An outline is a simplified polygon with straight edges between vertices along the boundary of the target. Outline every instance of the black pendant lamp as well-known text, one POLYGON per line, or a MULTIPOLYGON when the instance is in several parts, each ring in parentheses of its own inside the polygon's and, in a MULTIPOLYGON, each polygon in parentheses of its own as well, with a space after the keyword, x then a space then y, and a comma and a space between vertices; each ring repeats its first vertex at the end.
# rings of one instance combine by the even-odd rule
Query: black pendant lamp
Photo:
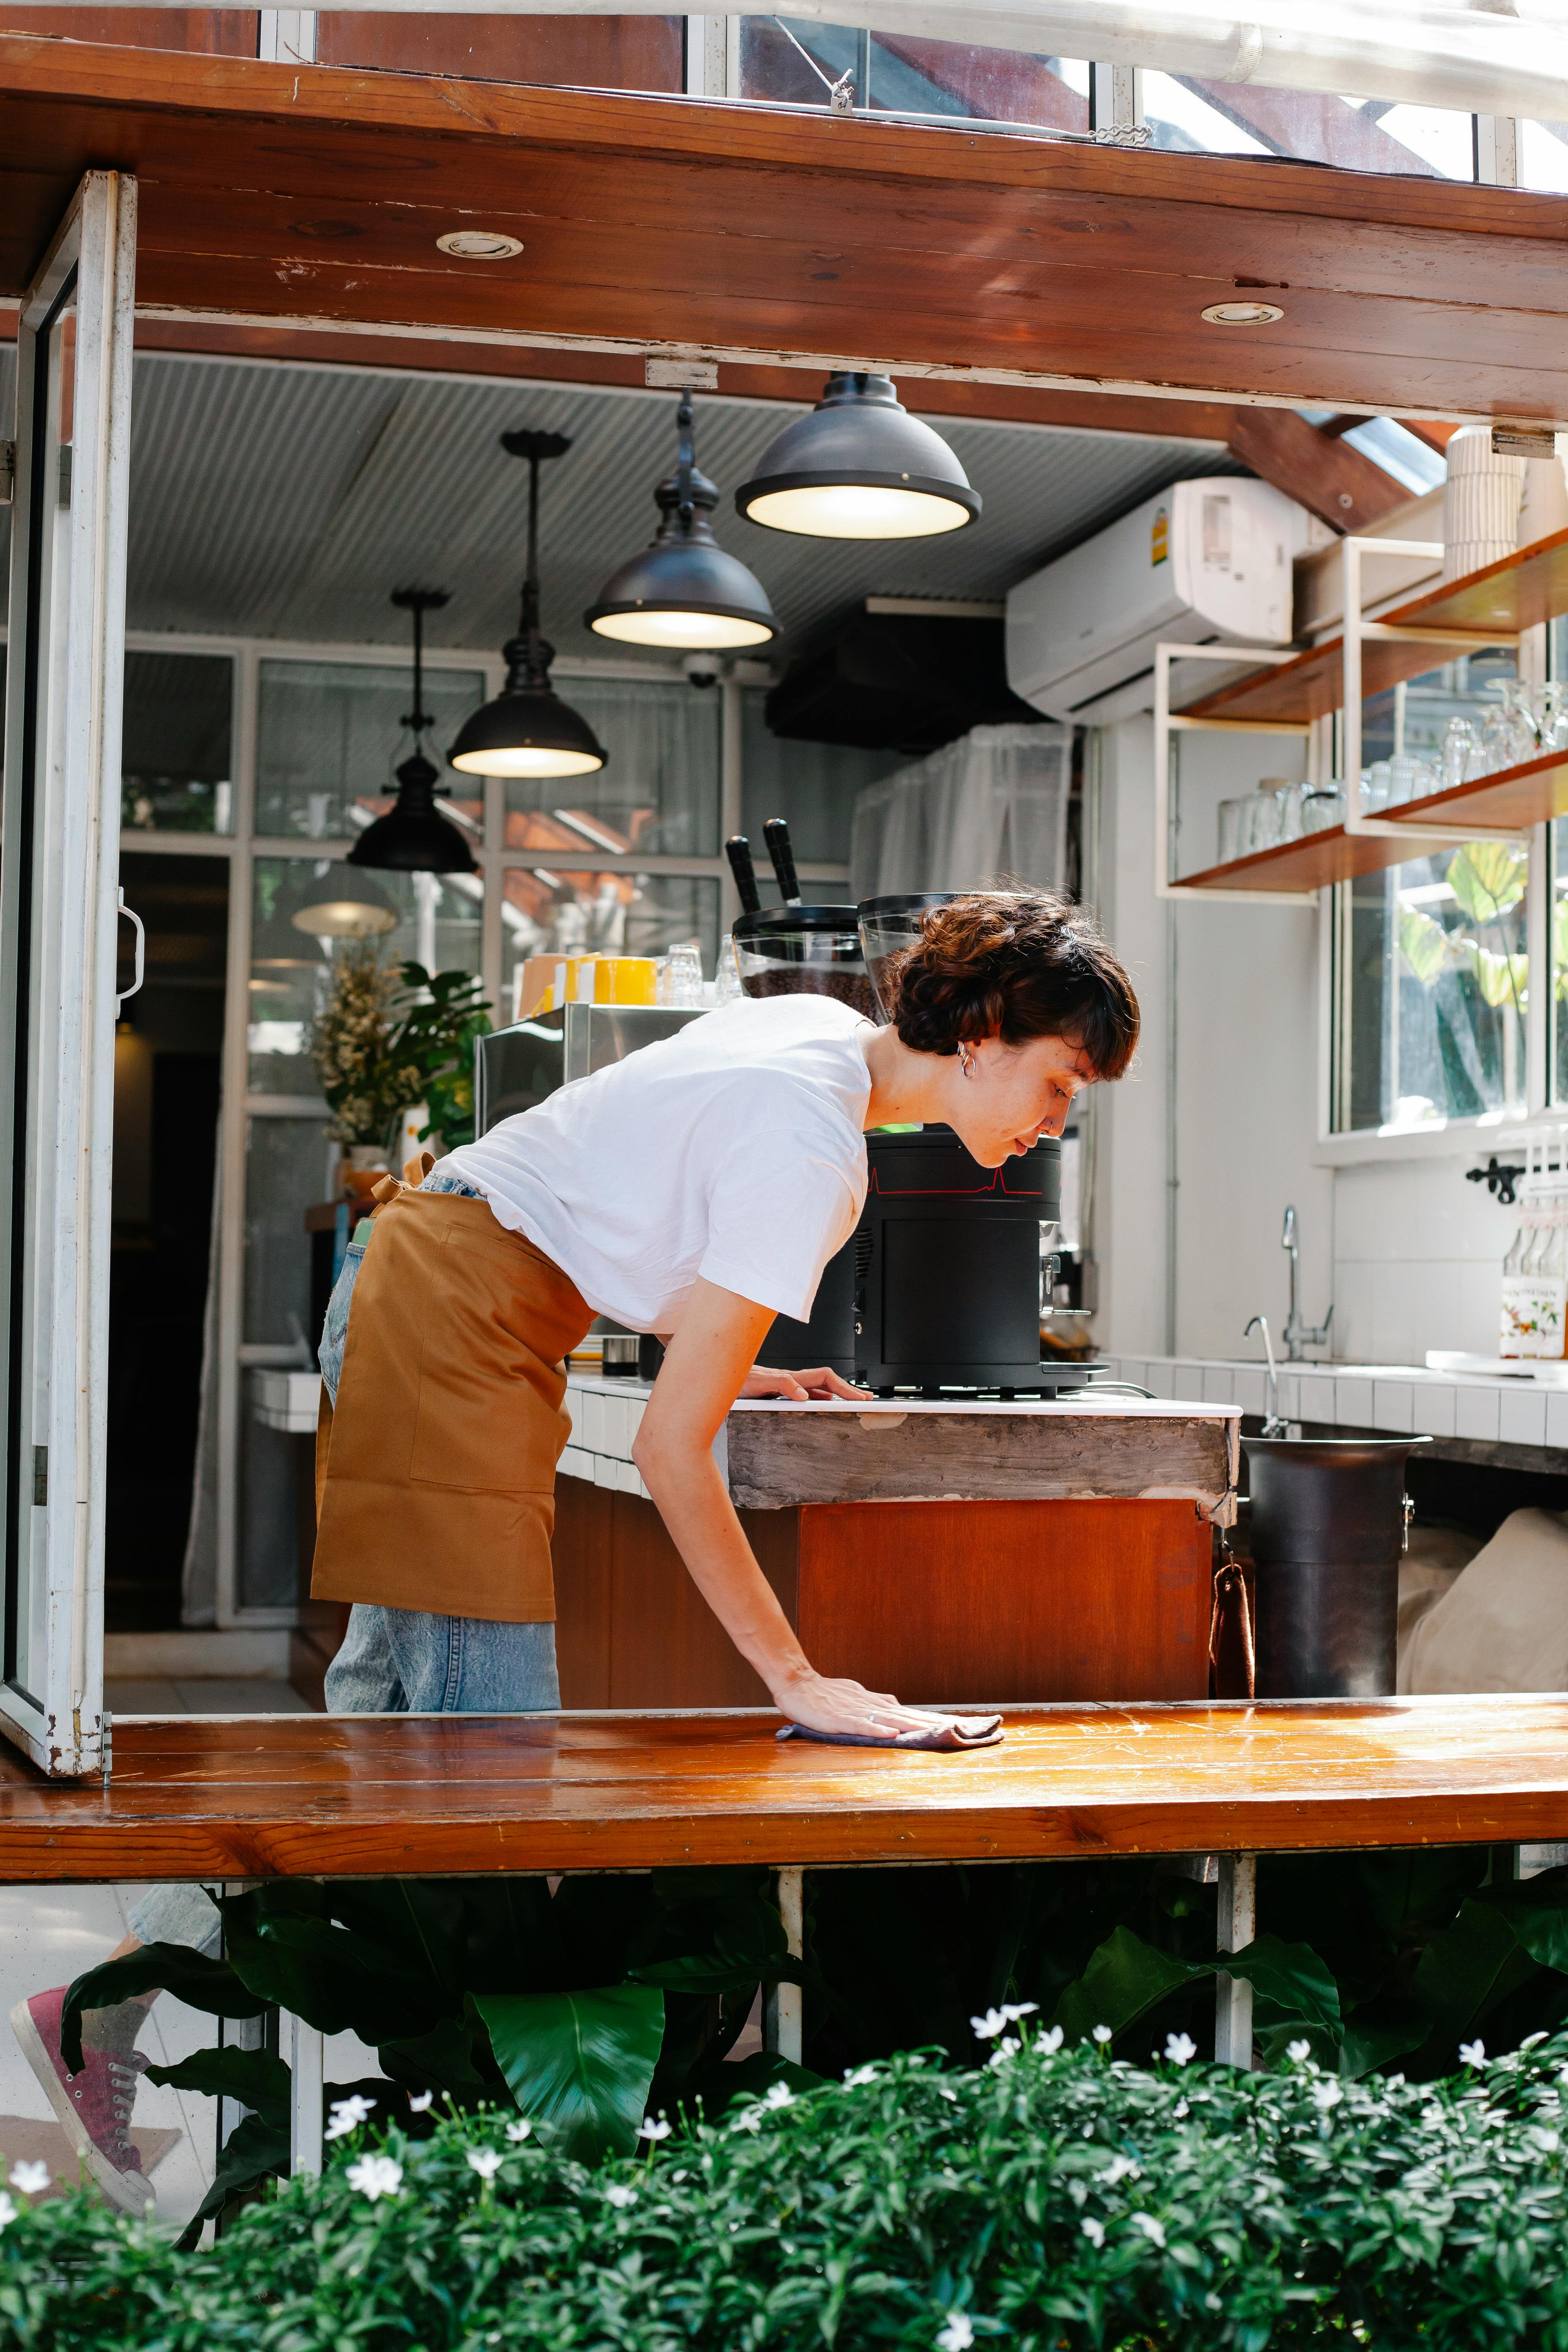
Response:
POLYGON ((470 848, 458 826, 437 811, 434 797, 439 771, 424 753, 420 738, 435 722, 422 706, 422 629, 425 612, 442 608, 449 600, 445 593, 422 590, 395 592, 391 603, 413 615, 413 709, 402 722, 416 734, 416 751, 396 769, 397 798, 392 811, 368 826, 349 852, 347 863, 356 866, 405 872, 471 873, 478 869, 470 848))
POLYGON ((661 520, 653 542, 614 573, 584 619, 596 634, 623 643, 682 650, 728 650, 762 646, 779 635, 779 627, 763 588, 749 569, 717 545, 708 517, 719 501, 719 488, 695 467, 691 392, 684 387, 678 410, 678 460, 676 468, 654 491, 661 520))
POLYGON ((448 755, 451 766, 464 772, 515 778, 582 776, 605 767, 608 755, 586 720, 559 699, 549 680, 553 651, 541 631, 538 571, 539 465, 565 454, 572 445, 567 436, 518 429, 500 436, 504 449, 530 463, 530 493, 527 561, 519 633, 502 647, 509 672, 500 693, 470 716, 448 755))
POLYGON ((903 409, 888 375, 835 371, 815 411, 785 426, 768 446, 752 476, 736 493, 737 509, 750 520, 774 529, 815 537, 885 541, 940 534, 964 527, 979 518, 982 504, 953 452, 932 428, 903 409))

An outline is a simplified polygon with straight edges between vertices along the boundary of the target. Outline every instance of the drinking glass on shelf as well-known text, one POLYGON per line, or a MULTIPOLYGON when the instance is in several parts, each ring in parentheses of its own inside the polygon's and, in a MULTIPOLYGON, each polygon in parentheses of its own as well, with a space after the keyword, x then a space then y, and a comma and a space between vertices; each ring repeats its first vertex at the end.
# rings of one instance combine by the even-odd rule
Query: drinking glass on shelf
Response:
POLYGON ((1476 731, 1469 720, 1457 714, 1449 717, 1445 726, 1439 765, 1440 789, 1450 790, 1461 785, 1469 775, 1469 763, 1476 749, 1476 731))
POLYGON ((1271 796, 1276 806, 1275 839, 1280 843, 1300 838, 1302 830, 1301 805, 1305 786, 1302 782, 1279 779, 1266 779, 1259 785, 1259 794, 1271 796))
POLYGON ((1344 816, 1344 793, 1337 781, 1328 788, 1303 791, 1301 823, 1303 834, 1310 834, 1342 824, 1344 816))
POLYGON ((1487 708, 1483 714, 1475 747, 1467 764, 1466 782, 1476 781, 1510 764, 1506 730, 1500 707, 1487 708))
POLYGON ((1395 752, 1387 762, 1389 773, 1388 805, 1401 804, 1422 795, 1426 788, 1423 779, 1430 772, 1420 760, 1407 752, 1395 752))
POLYGON ((1218 863, 1224 865, 1231 863, 1247 853, 1242 845, 1247 802, 1239 797, 1220 802, 1218 812, 1217 831, 1218 863))
POLYGON ((1542 752, 1555 752, 1568 748, 1568 709, 1564 709, 1564 689, 1562 681, 1549 681, 1539 688, 1539 705, 1538 724, 1539 746, 1542 752))
POLYGON ((1537 756, 1540 747, 1537 720, 1529 698, 1529 689, 1522 680, 1498 681, 1503 717, 1503 735, 1507 765, 1520 764, 1537 756))
POLYGON ((1280 838, 1280 811, 1275 789, 1259 789, 1246 797, 1248 813, 1249 848, 1256 853, 1276 845, 1280 838))
POLYGON ((1362 811, 1363 814, 1378 813, 1389 804, 1391 777, 1389 760, 1380 760, 1363 769, 1361 775, 1362 811))

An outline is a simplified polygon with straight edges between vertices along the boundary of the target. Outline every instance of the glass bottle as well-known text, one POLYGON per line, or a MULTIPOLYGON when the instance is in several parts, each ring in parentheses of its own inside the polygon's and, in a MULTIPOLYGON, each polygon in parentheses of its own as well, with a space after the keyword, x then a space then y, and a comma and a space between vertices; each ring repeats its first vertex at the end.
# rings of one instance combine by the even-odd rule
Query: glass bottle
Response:
POLYGON ((1536 1235, 1530 1221, 1522 1217, 1502 1265, 1500 1319, 1499 1354, 1504 1360, 1517 1359, 1522 1356, 1527 1318, 1528 1282, 1524 1273, 1525 1261, 1536 1235))
POLYGON ((1528 1354, 1539 1360, 1560 1360, 1563 1358, 1565 1316, 1568 1310, 1568 1213, 1561 1197, 1552 1205, 1533 1270, 1530 1275, 1532 1330, 1528 1354))

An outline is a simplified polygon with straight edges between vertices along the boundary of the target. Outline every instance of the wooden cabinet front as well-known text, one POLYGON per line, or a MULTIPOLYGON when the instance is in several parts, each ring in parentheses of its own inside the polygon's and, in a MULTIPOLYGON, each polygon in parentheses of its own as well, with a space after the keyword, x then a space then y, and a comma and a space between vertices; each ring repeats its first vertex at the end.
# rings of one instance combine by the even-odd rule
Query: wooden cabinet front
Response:
MULTIPOLYGON (((1207 1696, 1212 1534, 1190 1499, 830 1504, 740 1513, 748 1539, 817 1668, 926 1703, 1194 1699, 1207 1696)), ((569 1477, 558 1481, 554 1559, 563 1705, 647 1707, 766 1705, 768 1694, 712 1618, 650 1503, 569 1477)))

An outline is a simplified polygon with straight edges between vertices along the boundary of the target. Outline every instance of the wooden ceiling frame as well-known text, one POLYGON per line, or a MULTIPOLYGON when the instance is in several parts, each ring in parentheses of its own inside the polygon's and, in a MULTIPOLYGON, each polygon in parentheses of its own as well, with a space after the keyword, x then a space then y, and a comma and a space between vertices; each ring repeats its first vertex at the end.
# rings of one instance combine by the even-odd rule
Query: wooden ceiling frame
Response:
POLYGON ((723 104, 122 49, 0 35, 0 292, 17 289, 85 167, 133 170, 142 189, 138 305, 155 329, 331 340, 340 348, 424 342, 499 352, 589 381, 588 359, 639 367, 647 354, 717 360, 723 387, 778 398, 832 364, 885 365, 933 413, 1006 415, 998 393, 1029 404, 1028 420, 1097 428, 1112 404, 1129 430, 1159 431, 1179 405, 1205 410, 1203 437, 1231 438, 1226 410, 1310 406, 1451 422, 1473 417, 1552 424, 1568 417, 1568 200, 1468 184, 1348 173, 1283 161, 1163 153, 723 104), (435 236, 465 224, 509 229, 526 247, 512 263, 449 262, 435 236), (1209 325, 1205 307, 1262 291, 1286 316, 1257 329, 1209 325))

